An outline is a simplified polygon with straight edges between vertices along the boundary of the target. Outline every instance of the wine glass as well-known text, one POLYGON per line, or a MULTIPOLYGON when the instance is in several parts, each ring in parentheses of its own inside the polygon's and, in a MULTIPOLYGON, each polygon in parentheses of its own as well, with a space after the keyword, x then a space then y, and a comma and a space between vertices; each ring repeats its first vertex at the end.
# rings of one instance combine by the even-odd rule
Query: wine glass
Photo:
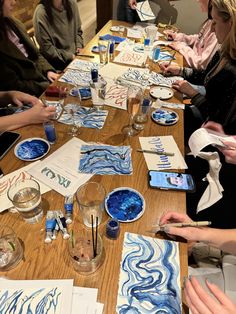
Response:
POLYGON ((77 113, 80 106, 80 104, 74 103, 72 104, 67 104, 64 108, 66 112, 70 115, 70 126, 68 134, 74 137, 80 134, 79 128, 81 127, 81 124, 79 120, 77 115, 75 114, 77 113))
POLYGON ((127 96, 127 109, 129 116, 129 125, 123 128, 123 133, 127 135, 128 136, 133 136, 138 133, 137 132, 137 131, 132 128, 133 121, 133 117, 136 115, 139 110, 140 105, 142 98, 143 93, 141 88, 136 86, 130 86, 128 87, 127 96))

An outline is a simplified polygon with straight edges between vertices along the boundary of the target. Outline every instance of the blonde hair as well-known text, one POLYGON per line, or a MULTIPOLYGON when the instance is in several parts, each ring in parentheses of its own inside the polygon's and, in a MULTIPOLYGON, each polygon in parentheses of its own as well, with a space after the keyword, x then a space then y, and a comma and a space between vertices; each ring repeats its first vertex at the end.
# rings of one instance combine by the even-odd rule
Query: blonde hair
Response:
POLYGON ((221 49, 222 57, 230 58, 231 59, 236 60, 236 0, 212 0, 211 2, 212 6, 214 6, 217 11, 219 16, 221 17, 224 22, 231 21, 232 25, 229 33, 222 44, 221 49))

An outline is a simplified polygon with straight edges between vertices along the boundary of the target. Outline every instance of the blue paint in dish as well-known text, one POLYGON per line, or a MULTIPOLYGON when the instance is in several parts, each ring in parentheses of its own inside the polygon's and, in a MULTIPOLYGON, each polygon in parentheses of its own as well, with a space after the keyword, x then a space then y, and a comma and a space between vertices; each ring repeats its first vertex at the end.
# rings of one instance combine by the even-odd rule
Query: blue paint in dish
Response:
POLYGON ((138 219, 143 215, 145 208, 145 203, 144 199, 140 193, 133 189, 129 188, 118 188, 109 193, 105 200, 105 206, 106 210, 111 217, 116 219, 121 222, 130 222, 134 221, 138 219))
POLYGON ((152 115, 152 119, 156 122, 163 125, 171 125, 175 124, 178 120, 179 118, 177 113, 173 111, 160 109, 156 109, 158 110, 153 111, 152 115))
POLYGON ((15 151, 15 155, 20 159, 26 161, 31 161, 39 159, 47 154, 50 148, 50 146, 48 142, 42 139, 38 138, 32 138, 21 142, 16 146, 15 151))

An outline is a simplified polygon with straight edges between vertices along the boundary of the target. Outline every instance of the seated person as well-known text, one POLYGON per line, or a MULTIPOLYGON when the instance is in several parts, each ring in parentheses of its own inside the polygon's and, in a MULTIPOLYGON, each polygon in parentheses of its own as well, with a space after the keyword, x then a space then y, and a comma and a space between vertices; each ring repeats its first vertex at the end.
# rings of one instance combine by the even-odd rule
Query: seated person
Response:
POLYGON ((40 47, 41 54, 47 59, 50 64, 58 70, 63 70, 75 57, 76 53, 80 51, 83 46, 83 42, 81 26, 81 22, 79 14, 77 2, 73 0, 40 0, 40 1, 35 10, 33 20, 34 24, 35 36, 40 47))
MULTIPOLYGON (((173 235, 182 237, 191 242, 203 242, 209 245, 224 251, 225 252, 236 255, 236 229, 226 230, 216 229, 204 227, 174 227, 168 226, 168 223, 181 222, 193 222, 187 215, 175 212, 169 212, 160 217, 160 226, 165 224, 164 231, 169 235, 173 235)), ((205 282, 209 292, 206 292, 195 277, 191 275, 190 279, 184 280, 184 288, 186 300, 192 313, 204 314, 207 313, 225 313, 231 314, 236 313, 236 300, 232 300, 219 289, 216 285, 206 278, 205 282)), ((210 267, 211 271, 207 274, 206 272, 206 277, 210 277, 210 273, 214 273, 210 267)), ((232 286, 235 279, 234 277, 228 285, 232 286)), ((227 266, 236 268, 234 264, 228 264, 227 266)), ((236 163, 236 153, 234 153, 234 163, 236 163)))
POLYGON ((32 94, 37 96, 41 95, 51 82, 55 80, 59 75, 54 72, 54 68, 49 64, 39 52, 28 35, 22 24, 11 16, 14 7, 15 1, 7 0, 0 1, 0 66, 1 70, 0 83, 0 90, 10 90, 15 89, 32 94))
POLYGON ((0 132, 8 130, 12 130, 28 125, 32 124, 41 123, 47 121, 54 116, 56 110, 54 106, 45 107, 41 101, 35 97, 18 91, 8 91, 4 92, 0 92, 0 106, 7 105, 10 103, 12 103, 20 107, 24 104, 31 104, 33 108, 31 108, 26 111, 18 113, 0 117, 0 132))
POLYGON ((172 87, 191 98, 191 106, 186 106, 185 115, 185 137, 186 139, 207 120, 211 120, 222 124, 226 133, 231 134, 235 134, 236 118, 236 46, 235 42, 236 32, 236 1, 217 0, 212 0, 212 8, 211 13, 213 21, 213 28, 218 41, 221 45, 220 51, 215 54, 205 70, 196 70, 188 68, 181 68, 174 65, 162 64, 160 67, 165 75, 182 75, 186 80, 174 82, 172 87), (199 85, 204 85, 206 90, 206 96, 202 95, 189 84, 188 82, 199 85))
MULTIPOLYGON (((193 68, 198 69, 205 69, 211 59, 219 48, 219 45, 215 34, 212 30, 212 21, 208 18, 203 24, 198 34, 191 35, 187 35, 183 33, 177 33, 170 30, 164 31, 168 39, 174 41, 169 43, 169 46, 177 51, 183 55, 188 65, 193 68)), ((198 0, 201 6, 202 12, 208 12, 208 0, 198 0)), ((209 8, 210 11, 210 5, 209 8)))

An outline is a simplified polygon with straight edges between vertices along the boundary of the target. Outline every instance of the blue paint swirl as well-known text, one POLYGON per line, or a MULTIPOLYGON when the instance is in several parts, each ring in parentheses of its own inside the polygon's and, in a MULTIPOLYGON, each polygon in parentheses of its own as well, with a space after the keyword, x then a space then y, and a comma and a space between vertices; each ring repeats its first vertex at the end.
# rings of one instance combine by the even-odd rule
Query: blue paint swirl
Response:
POLYGON ((152 118, 155 122, 166 125, 170 125, 175 124, 178 120, 178 115, 173 111, 166 110, 160 109, 158 109, 152 112, 152 118))
POLYGON ((82 145, 80 150, 81 155, 79 167, 79 172, 85 173, 100 174, 107 174, 111 175, 116 174, 123 175, 132 174, 132 167, 130 147, 128 146, 121 146, 99 145, 82 145))
POLYGON ((143 197, 136 191, 132 189, 124 188, 118 188, 113 191, 106 197, 105 202, 105 207, 109 215, 113 218, 115 218, 121 222, 128 222, 133 221, 139 218, 140 218, 144 211, 144 206, 145 206, 143 197))
POLYGON ((120 278, 117 305, 117 313, 121 314, 132 313, 151 314, 149 313, 181 314, 181 304, 179 278, 179 257, 178 244, 171 241, 156 239, 130 233, 126 233, 125 235, 120 274, 120 278))

